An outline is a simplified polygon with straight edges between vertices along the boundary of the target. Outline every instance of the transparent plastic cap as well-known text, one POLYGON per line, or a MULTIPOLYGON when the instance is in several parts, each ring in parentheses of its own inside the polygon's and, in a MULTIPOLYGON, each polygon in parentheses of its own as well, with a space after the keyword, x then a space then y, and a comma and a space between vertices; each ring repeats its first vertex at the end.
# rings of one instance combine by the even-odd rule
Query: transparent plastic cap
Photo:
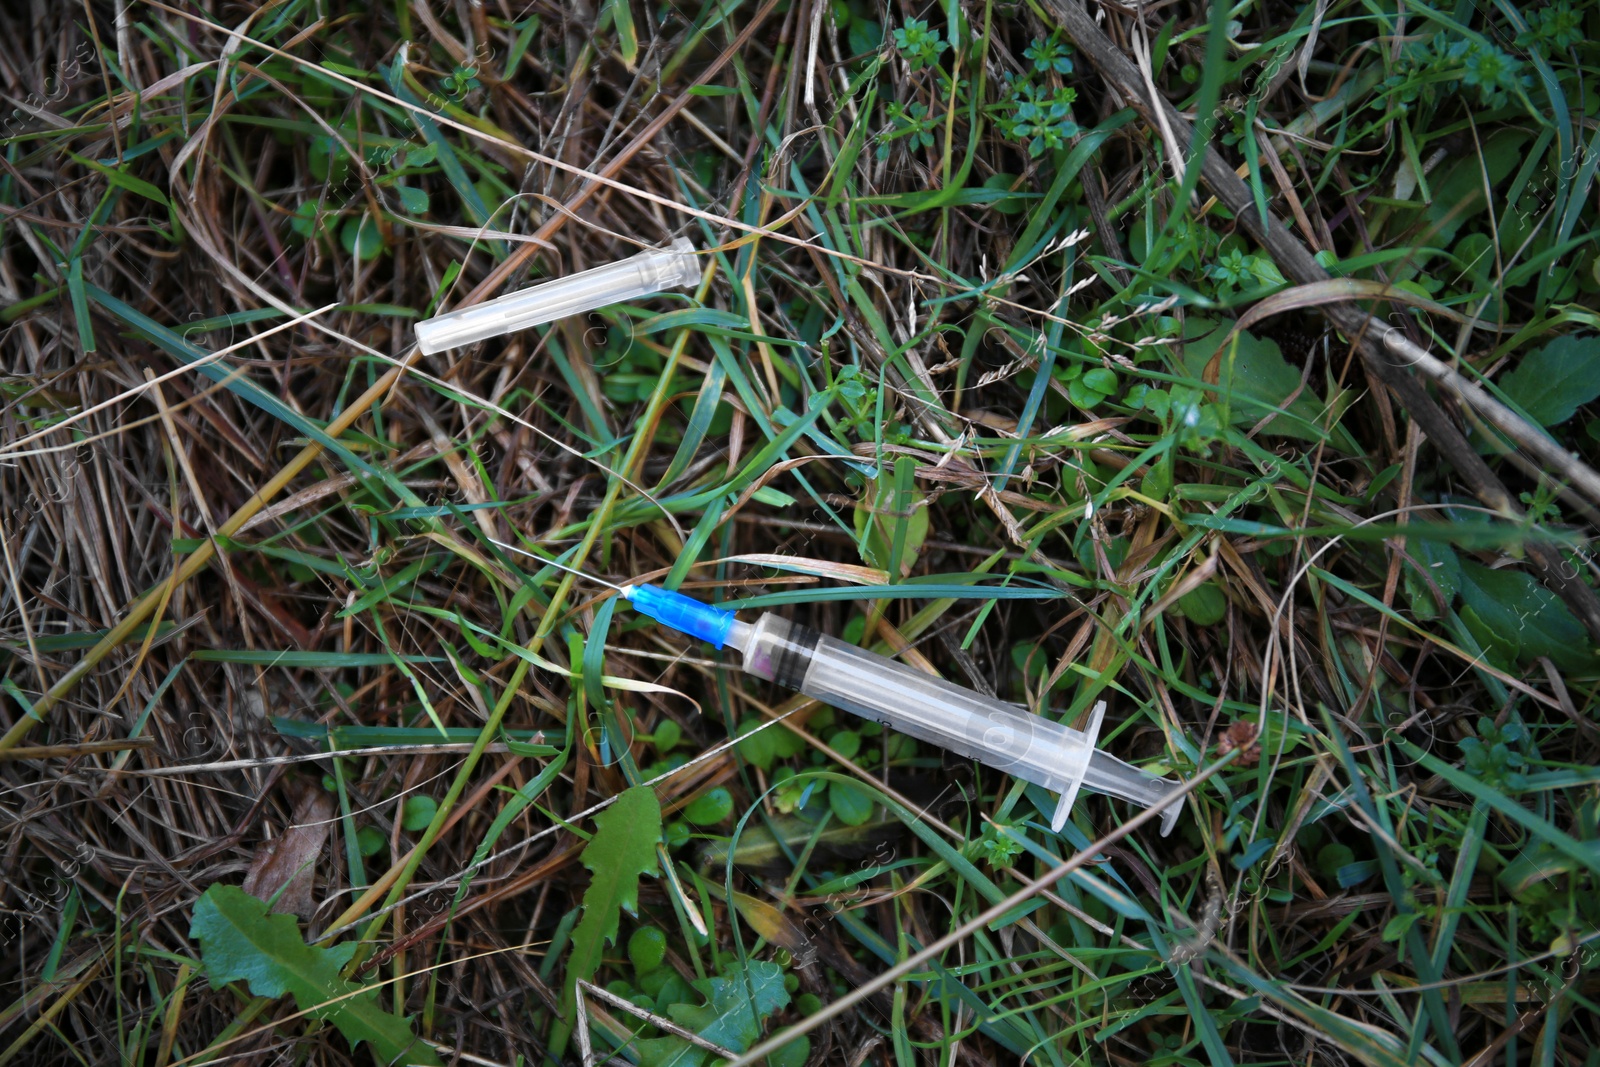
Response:
POLYGON ((466 345, 619 302, 698 283, 700 276, 693 244, 685 238, 675 239, 667 249, 654 249, 620 261, 538 284, 484 303, 423 320, 414 327, 421 352, 430 354, 466 345))

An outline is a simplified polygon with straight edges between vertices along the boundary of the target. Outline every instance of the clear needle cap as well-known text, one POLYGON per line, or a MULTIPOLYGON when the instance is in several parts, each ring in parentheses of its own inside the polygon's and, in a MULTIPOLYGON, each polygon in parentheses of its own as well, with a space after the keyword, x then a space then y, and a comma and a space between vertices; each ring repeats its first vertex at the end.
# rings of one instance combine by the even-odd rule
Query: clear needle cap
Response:
POLYGON ((430 354, 462 346, 631 299, 697 283, 701 276, 691 241, 678 237, 666 249, 654 249, 616 262, 543 283, 479 304, 424 320, 414 327, 421 352, 430 354))

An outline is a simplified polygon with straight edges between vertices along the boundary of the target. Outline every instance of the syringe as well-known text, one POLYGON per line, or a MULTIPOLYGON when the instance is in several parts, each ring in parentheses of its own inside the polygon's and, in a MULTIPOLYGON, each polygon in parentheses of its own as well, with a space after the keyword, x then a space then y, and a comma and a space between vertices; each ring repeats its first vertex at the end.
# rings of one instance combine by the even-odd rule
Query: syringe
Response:
POLYGON ((768 612, 752 623, 740 622, 733 613, 658 586, 631 585, 616 587, 636 610, 675 630, 707 641, 719 649, 727 644, 741 651, 743 670, 923 741, 937 745, 1060 794, 1051 829, 1060 832, 1080 787, 1148 807, 1166 806, 1160 833, 1169 834, 1183 808, 1180 782, 1151 776, 1094 747, 1105 707, 1097 703, 1083 732, 934 677, 768 612))

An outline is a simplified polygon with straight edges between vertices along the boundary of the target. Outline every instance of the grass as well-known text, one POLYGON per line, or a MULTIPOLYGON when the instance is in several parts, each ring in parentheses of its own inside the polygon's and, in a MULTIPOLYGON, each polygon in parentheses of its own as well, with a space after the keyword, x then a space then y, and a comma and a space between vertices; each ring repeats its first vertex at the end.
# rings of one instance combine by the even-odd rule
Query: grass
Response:
POLYGON ((5 11, 0 76, 14 107, 0 131, 0 318, 4 331, 0 735, 0 1063, 712 1063, 1596 1063, 1600 749, 1592 473, 1600 454, 1594 5, 1181 4, 1074 20, 1071 0, 1018 4, 721 3, 695 7, 423 4, 107 5, 91 0, 30 24, 5 11), (655 581, 747 613, 770 610, 1073 724, 1106 700, 1105 748, 1192 788, 1172 837, 1125 805, 1085 794, 1059 835, 1041 789, 758 681, 542 558, 612 582, 655 581), (417 320, 680 237, 702 249, 700 284, 428 358, 410 343, 417 320), (1425 378, 1353 321, 1357 304, 1446 365, 1425 378), (1129 58, 1179 114, 1142 107, 1129 58), (299 914, 265 921, 238 885, 299 914), (1542 466, 1525 445, 1547 436, 1566 456, 1542 466))

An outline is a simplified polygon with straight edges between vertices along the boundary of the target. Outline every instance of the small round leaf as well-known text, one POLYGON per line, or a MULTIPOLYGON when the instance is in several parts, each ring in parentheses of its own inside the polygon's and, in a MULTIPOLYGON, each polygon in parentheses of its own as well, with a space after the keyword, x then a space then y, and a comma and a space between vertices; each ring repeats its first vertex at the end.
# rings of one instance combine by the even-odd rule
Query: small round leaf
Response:
POLYGON ((721 822, 731 815, 733 808, 733 797, 727 788, 718 787, 709 791, 689 804, 683 811, 683 815, 688 821, 698 825, 711 825, 721 822))
POLYGON ((667 944, 665 935, 659 928, 652 926, 642 926, 635 930, 628 941, 627 950, 630 961, 638 974, 646 974, 659 968, 664 960, 667 944))
POLYGON ((346 219, 340 231, 341 243, 347 252, 357 256, 362 261, 373 259, 383 251, 382 238, 376 222, 366 215, 360 215, 346 219))
POLYGON ((737 733, 740 738, 735 747, 742 758, 751 764, 763 770, 770 769, 776 754, 773 743, 774 728, 762 730, 765 720, 758 718, 747 718, 739 725, 737 733))
POLYGON ((829 804, 833 813, 842 823, 852 826, 862 825, 871 817, 874 805, 870 796, 864 791, 851 783, 834 781, 828 791, 829 804))
POLYGON ((802 1034, 769 1055, 766 1062, 772 1067, 803 1067, 809 1058, 811 1049, 809 1037, 802 1034))
POLYGON ((1221 622, 1226 613, 1227 603, 1226 598, 1220 589, 1213 583, 1208 582, 1187 593, 1177 601, 1176 607, 1178 611, 1191 621, 1202 626, 1211 626, 1221 622))
POLYGON ((397 186, 396 188, 402 208, 410 215, 418 216, 426 214, 429 209, 429 197, 426 191, 419 188, 404 186, 397 186))
POLYGON ((680 742, 682 735, 681 727, 673 719, 664 719, 655 729, 653 735, 656 748, 663 753, 668 752, 680 742))
POLYGON ((375 827, 366 825, 357 832, 357 846, 361 856, 370 858, 383 850, 387 842, 384 834, 375 827))
POLYGON ((402 808, 401 824, 404 830, 414 833, 423 831, 432 821, 437 811, 438 804, 432 797, 424 795, 413 795, 406 799, 402 808))

